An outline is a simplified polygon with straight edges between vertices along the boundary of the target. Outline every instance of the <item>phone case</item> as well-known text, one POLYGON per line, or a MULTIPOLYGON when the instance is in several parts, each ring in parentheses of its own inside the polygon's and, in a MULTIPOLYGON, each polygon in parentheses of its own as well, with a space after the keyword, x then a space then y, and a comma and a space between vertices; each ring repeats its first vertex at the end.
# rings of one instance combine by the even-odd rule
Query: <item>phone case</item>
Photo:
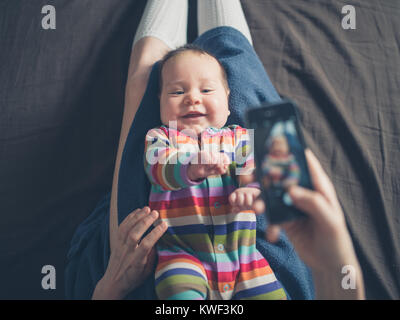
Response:
POLYGON ((247 113, 247 127, 254 129, 254 150, 256 166, 256 175, 262 189, 262 195, 266 205, 266 214, 270 223, 279 223, 290 220, 305 217, 304 213, 294 207, 288 192, 291 185, 299 185, 306 188, 313 189, 309 172, 304 152, 306 146, 300 126, 297 108, 293 101, 286 99, 279 102, 270 104, 265 104, 257 108, 250 109, 247 113))

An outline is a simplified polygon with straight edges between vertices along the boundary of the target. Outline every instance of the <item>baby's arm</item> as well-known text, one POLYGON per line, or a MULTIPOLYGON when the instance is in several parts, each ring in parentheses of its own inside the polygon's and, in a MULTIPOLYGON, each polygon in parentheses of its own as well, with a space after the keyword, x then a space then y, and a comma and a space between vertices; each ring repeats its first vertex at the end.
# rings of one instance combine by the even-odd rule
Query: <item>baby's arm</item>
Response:
POLYGON ((188 165, 187 175, 190 180, 195 181, 201 180, 209 176, 214 175, 221 175, 226 173, 231 160, 229 158, 225 153, 201 151, 197 153, 197 158, 193 158, 189 166, 188 165))
POLYGON ((149 131, 146 136, 145 147, 145 154, 144 165, 145 171, 150 181, 154 185, 159 186, 164 190, 177 190, 191 186, 200 183, 188 177, 188 169, 191 159, 195 157, 196 153, 181 152, 171 144, 168 138, 168 133, 166 128, 157 128, 149 131))
POLYGON ((260 194, 260 187, 258 183, 251 183, 249 184, 241 182, 243 177, 246 182, 246 177, 253 174, 255 167, 253 150, 249 133, 247 129, 237 126, 235 129, 235 163, 238 188, 229 195, 229 201, 232 207, 232 212, 238 212, 248 210, 252 210, 253 203, 260 194))
POLYGON ((170 143, 166 128, 157 128, 149 131, 146 136, 145 149, 145 159, 144 161, 145 171, 151 183, 159 186, 164 190, 177 190, 201 183, 201 180, 211 175, 216 175, 225 174, 230 163, 229 157, 222 153, 209 151, 191 152, 180 151, 170 143))
POLYGON ((252 147, 253 142, 250 137, 249 131, 246 129, 239 126, 235 126, 234 131, 234 139, 235 143, 234 150, 234 155, 233 164, 235 168, 235 173, 238 178, 238 182, 240 187, 242 186, 240 180, 240 176, 249 175, 253 173, 255 166, 254 160, 253 145, 252 147))

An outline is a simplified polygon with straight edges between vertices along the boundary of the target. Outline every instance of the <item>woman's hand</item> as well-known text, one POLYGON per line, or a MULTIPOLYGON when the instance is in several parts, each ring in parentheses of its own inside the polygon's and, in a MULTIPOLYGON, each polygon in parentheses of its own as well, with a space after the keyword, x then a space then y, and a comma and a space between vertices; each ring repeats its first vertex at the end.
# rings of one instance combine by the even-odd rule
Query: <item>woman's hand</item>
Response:
MULTIPOLYGON (((352 250, 343 213, 334 188, 331 182, 316 158, 310 150, 305 151, 311 176, 315 190, 313 191, 294 185, 290 187, 288 191, 295 207, 307 214, 307 218, 290 221, 279 225, 270 225, 267 230, 266 236, 269 241, 274 242, 278 240, 280 228, 284 229, 301 257, 311 268, 316 269, 321 268, 325 269, 342 260, 341 255, 346 255, 349 250, 352 250), (336 251, 333 255, 332 248, 336 248, 336 251)), ((263 203, 257 202, 255 208, 257 212, 265 211, 263 203)))
MULTIPOLYGON (((300 257, 312 270, 318 298, 322 299, 347 298, 351 299, 364 298, 364 292, 362 274, 345 221, 344 216, 333 185, 316 158, 310 150, 306 150, 306 156, 315 191, 292 185, 289 189, 289 194, 295 206, 306 214, 307 218, 290 221, 279 225, 270 225, 267 229, 266 235, 269 242, 276 242, 279 238, 280 228, 284 229, 300 257), (343 278, 342 269, 346 264, 352 266, 354 270, 356 289, 344 290, 341 283, 343 278)), ((264 212, 265 208, 263 201, 258 199, 254 205, 254 210, 258 213, 264 212)))
POLYGON ((142 209, 138 209, 129 214, 119 226, 118 231, 117 242, 114 250, 112 251, 107 269, 103 277, 96 286, 92 299, 123 299, 127 294, 140 285, 153 269, 155 258, 155 251, 154 246, 159 239, 166 230, 167 226, 165 222, 159 224, 144 238, 140 241, 141 238, 146 231, 158 218, 158 211, 151 211, 149 207, 145 207, 142 209))

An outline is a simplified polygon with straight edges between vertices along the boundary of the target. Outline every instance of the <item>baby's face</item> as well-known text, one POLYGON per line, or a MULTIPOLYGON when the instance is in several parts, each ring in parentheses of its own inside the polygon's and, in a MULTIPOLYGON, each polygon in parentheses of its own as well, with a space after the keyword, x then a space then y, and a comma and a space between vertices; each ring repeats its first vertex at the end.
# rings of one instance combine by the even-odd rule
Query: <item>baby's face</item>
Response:
POLYGON ((288 154, 289 152, 289 148, 288 143, 286 138, 282 136, 279 136, 274 138, 272 143, 270 152, 274 155, 277 156, 284 156, 288 154))
POLYGON ((169 125, 171 121, 176 121, 178 130, 188 129, 193 130, 197 136, 208 127, 213 127, 220 128, 224 126, 230 113, 228 105, 229 90, 226 86, 222 75, 221 68, 217 61, 211 56, 188 51, 179 54, 169 59, 164 65, 162 72, 162 85, 160 99, 160 106, 161 120, 163 124, 169 125))

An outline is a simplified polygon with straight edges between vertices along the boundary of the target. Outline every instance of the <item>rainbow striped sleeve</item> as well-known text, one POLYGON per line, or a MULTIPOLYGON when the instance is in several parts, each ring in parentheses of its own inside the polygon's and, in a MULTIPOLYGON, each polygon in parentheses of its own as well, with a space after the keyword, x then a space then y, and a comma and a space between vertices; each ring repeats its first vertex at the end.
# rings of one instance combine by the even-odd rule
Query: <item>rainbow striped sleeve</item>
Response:
POLYGON ((235 157, 234 161, 236 166, 236 175, 247 175, 253 173, 255 167, 253 150, 252 145, 252 141, 249 134, 248 130, 239 126, 234 126, 235 144, 235 157))
POLYGON ((187 175, 187 169, 193 157, 196 156, 196 153, 186 152, 179 151, 176 147, 171 144, 168 138, 168 129, 164 128, 155 128, 157 129, 152 129, 147 133, 145 142, 144 163, 145 171, 151 183, 156 186, 160 187, 164 190, 177 190, 201 183, 203 181, 195 182, 190 180, 187 175))

